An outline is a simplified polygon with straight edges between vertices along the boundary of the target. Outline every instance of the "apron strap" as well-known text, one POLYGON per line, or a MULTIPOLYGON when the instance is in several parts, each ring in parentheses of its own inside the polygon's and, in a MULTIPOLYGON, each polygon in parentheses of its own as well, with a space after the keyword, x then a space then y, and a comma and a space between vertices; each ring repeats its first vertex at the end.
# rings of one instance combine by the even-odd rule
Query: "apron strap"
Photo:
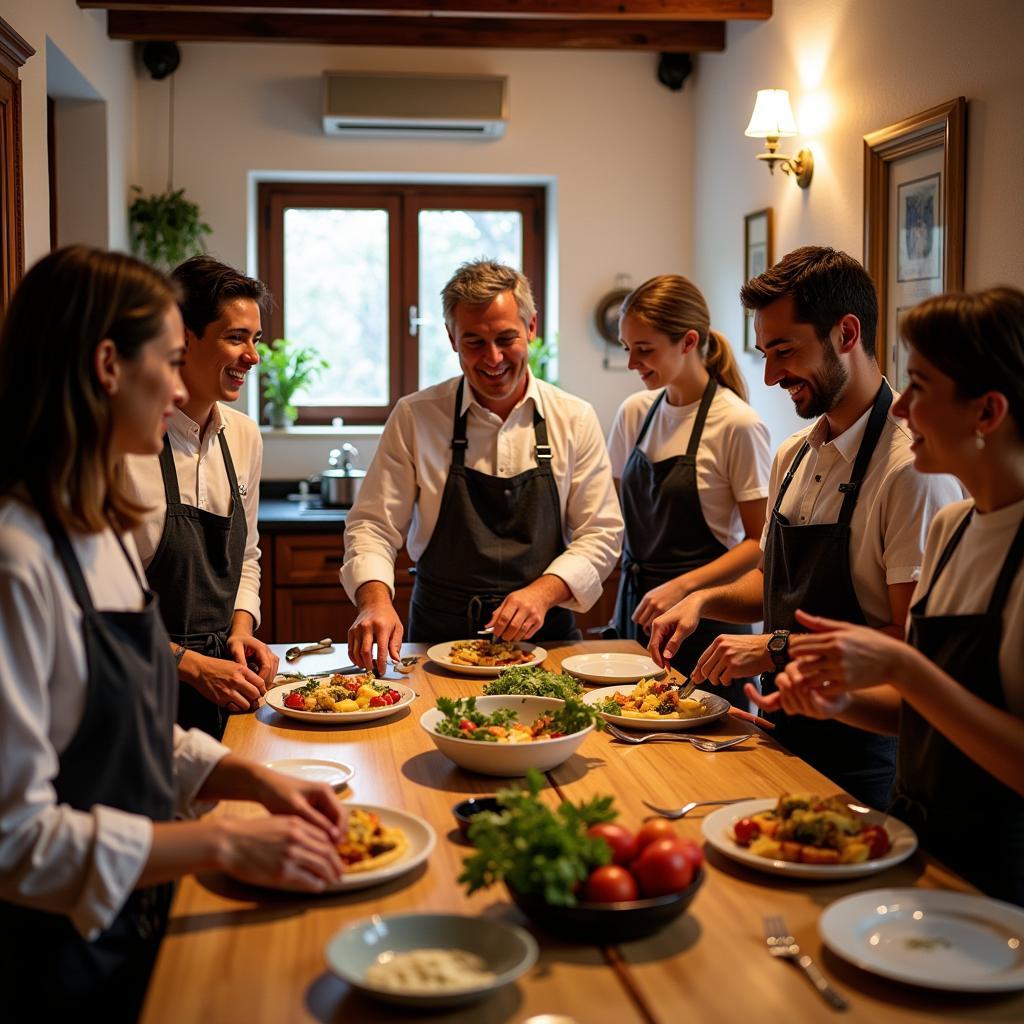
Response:
POLYGON ((1012 541, 990 599, 988 614, 1002 614, 1008 595, 1024 556, 1024 518, 1023 518, 1012 541))
POLYGON ((165 494, 166 505, 180 504, 180 492, 169 437, 165 432, 163 439, 163 445, 159 459, 165 494))
MULTIPOLYGON (((93 614, 95 610, 81 567, 64 526, 54 518, 43 514, 44 523, 54 545, 57 554, 67 577, 76 602, 84 614, 93 614)), ((41 508, 37 503, 37 509, 41 508)))
POLYGON ((709 381, 704 391, 694 424, 690 436, 686 454, 691 457, 696 456, 709 409, 717 390, 718 385, 715 378, 709 376, 709 381))
POLYGON ((452 454, 451 465, 460 467, 464 466, 465 455, 468 444, 466 434, 468 410, 464 414, 461 410, 463 401, 465 378, 463 377, 459 382, 455 396, 453 429, 451 442, 452 454))
MULTIPOLYGON (((466 450, 468 446, 467 431, 468 408, 465 413, 461 412, 465 380, 464 376, 460 381, 456 392, 453 431, 451 444, 452 452, 451 465, 460 467, 464 466, 466 450)), ((550 474, 550 466, 552 459, 552 452, 549 444, 546 423, 535 400, 534 404, 533 423, 535 438, 535 457, 538 467, 550 474)), ((233 467, 228 471, 233 483, 233 488, 238 489, 234 482, 233 467)), ((230 465, 229 456, 225 453, 225 460, 230 465)))
POLYGON ((921 609, 922 615, 927 607, 927 603, 931 593, 961 540, 972 518, 975 509, 972 505, 959 524, 943 550, 936 565, 928 590, 916 604, 914 608, 921 609))
POLYGON ((241 499, 235 470, 230 452, 225 436, 225 432, 222 428, 218 433, 218 438, 233 500, 232 513, 241 503, 241 499))
POLYGON ((809 443, 805 441, 797 453, 790 466, 780 486, 778 494, 773 509, 773 513, 779 513, 780 506, 800 464, 810 449, 809 443))
POLYGON ((837 522, 844 525, 850 525, 859 494, 859 489, 882 432, 888 412, 893 400, 892 390, 884 379, 876 396, 855 462, 853 472, 848 483, 839 485, 839 489, 844 495, 839 517, 837 522))
POLYGON ((666 391, 664 388, 661 393, 652 404, 644 420, 639 433, 634 443, 634 447, 639 447, 646 435, 657 410, 666 396, 666 391))

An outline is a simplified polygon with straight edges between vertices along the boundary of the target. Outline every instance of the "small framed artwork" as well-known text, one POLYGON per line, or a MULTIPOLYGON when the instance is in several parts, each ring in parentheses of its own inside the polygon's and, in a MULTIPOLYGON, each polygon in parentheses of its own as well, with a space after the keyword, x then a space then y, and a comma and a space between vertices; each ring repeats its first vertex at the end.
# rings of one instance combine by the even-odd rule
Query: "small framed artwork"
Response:
POLYGON ((906 313, 925 298, 962 287, 964 254, 966 100, 960 97, 864 137, 865 218, 864 223, 864 263, 877 288, 880 309, 875 351, 881 368, 897 391, 906 388, 906 355, 900 344, 899 324, 906 313))
MULTIPOLYGON (((769 268, 773 262, 773 215, 771 207, 748 214, 744 218, 744 284, 769 268)), ((755 342, 752 317, 748 313, 744 318, 744 351, 755 351, 755 342)))

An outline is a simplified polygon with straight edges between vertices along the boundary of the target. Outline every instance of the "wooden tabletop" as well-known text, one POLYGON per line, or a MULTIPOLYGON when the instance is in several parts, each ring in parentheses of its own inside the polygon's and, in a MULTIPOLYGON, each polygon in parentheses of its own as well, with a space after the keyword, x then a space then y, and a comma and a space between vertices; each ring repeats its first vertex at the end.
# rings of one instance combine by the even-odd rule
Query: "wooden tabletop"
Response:
MULTIPOLYGON (((323 949, 336 931, 371 914, 432 911, 482 915, 529 927, 540 943, 541 959, 528 975, 475 1006, 421 1017, 432 1022, 520 1022, 539 1014, 566 1014, 581 1024, 675 1024, 691 1013, 703 1022, 824 1020, 833 1014, 796 967, 767 955, 762 935, 762 916, 779 913, 850 1004, 845 1021, 1023 1020, 1024 996, 964 996, 896 984, 857 969, 823 949, 816 920, 826 905, 847 894, 874 888, 910 886, 970 890, 963 881, 920 852, 902 865, 870 877, 832 884, 790 879, 751 871, 707 849, 706 881, 688 912, 652 938, 615 946, 575 944, 541 934, 510 904, 501 886, 469 896, 455 880, 468 849, 458 841, 450 808, 466 796, 491 793, 510 782, 465 772, 440 755, 418 721, 439 695, 478 695, 483 679, 457 676, 425 660, 404 680, 420 695, 411 707, 383 720, 339 728, 307 725, 266 708, 231 719, 224 741, 239 753, 263 761, 296 756, 347 762, 356 772, 342 798, 405 809, 431 822, 439 841, 426 866, 388 884, 349 893, 305 896, 248 887, 219 875, 185 878, 180 885, 141 1019, 146 1024, 347 1022, 411 1020, 415 1014, 368 1001, 327 970, 323 949)), ((598 793, 614 794, 622 823, 634 828, 648 812, 641 800, 677 806, 690 800, 776 795, 784 791, 835 792, 835 786, 756 728, 731 716, 705 730, 710 737, 752 732, 750 742, 710 755, 683 743, 624 746, 594 732, 570 760, 550 773, 551 795, 576 801, 598 793)), ((596 641, 552 646, 545 666, 555 670, 566 656, 594 651, 640 651, 631 641, 596 641)), ((302 672, 329 670, 347 664, 346 648, 339 644, 332 653, 302 659, 302 672)), ((212 813, 242 815, 265 813, 252 805, 225 802, 212 813)), ((680 833, 700 839, 700 808, 677 825, 680 833)), ((423 653, 425 645, 405 645, 402 653, 423 653)))

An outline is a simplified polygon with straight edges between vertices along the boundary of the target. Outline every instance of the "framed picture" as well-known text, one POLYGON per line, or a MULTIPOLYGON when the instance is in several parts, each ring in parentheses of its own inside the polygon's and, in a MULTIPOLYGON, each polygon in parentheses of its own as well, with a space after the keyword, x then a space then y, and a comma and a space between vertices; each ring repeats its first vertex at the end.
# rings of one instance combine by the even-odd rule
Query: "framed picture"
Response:
MULTIPOLYGON (((748 214, 744 218, 744 283, 764 272, 773 264, 773 216, 771 207, 748 214)), ((755 351, 755 342, 752 316, 747 313, 744 318, 744 337, 743 346, 745 351, 755 351)))
POLYGON ((906 389, 906 356, 899 343, 899 324, 906 312, 927 297, 963 287, 965 188, 965 146, 966 101, 963 96, 864 137, 864 263, 878 290, 880 310, 875 351, 881 368, 896 390, 906 389))

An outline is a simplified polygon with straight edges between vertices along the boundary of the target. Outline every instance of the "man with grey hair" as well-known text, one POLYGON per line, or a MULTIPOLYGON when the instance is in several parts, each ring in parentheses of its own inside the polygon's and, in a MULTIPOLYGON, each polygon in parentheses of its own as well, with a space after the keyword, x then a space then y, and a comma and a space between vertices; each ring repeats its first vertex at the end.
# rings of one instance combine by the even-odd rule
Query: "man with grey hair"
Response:
POLYGON ((483 628, 502 640, 578 638, 572 611, 591 608, 619 557, 623 525, 599 421, 591 405, 530 374, 527 349, 536 334, 537 315, 529 283, 520 271, 485 260, 463 264, 441 292, 446 328, 463 374, 401 399, 386 424, 378 450, 346 524, 342 584, 359 611, 347 638, 354 663, 383 671, 388 657, 397 658, 403 636, 416 643, 473 637, 483 628), (407 633, 394 608, 394 562, 404 541, 417 568, 407 633))

